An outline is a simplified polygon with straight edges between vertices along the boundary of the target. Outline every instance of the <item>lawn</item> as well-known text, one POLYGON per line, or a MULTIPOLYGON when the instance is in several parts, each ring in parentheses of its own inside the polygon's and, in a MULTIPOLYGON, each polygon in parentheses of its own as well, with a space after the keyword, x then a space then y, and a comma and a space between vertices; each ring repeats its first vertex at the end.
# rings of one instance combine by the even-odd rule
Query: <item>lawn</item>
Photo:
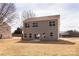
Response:
POLYGON ((60 40, 56 41, 46 41, 38 42, 32 41, 28 41, 24 42, 26 41, 21 41, 20 38, 14 38, 12 39, 4 39, 2 40, 1 38, 0 43, 0 55, 3 56, 70 56, 79 55, 79 38, 60 38, 60 40))

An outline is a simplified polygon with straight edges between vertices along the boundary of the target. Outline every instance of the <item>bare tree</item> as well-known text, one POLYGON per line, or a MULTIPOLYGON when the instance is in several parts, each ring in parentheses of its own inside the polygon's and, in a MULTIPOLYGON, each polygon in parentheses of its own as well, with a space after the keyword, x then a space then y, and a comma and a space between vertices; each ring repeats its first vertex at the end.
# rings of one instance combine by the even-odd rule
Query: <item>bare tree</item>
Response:
POLYGON ((4 22, 11 23, 14 21, 16 21, 16 19, 19 19, 18 15, 19 17, 18 13, 14 12, 16 13, 12 13, 12 14, 6 17, 8 18, 4 20, 4 22))
POLYGON ((22 17, 21 17, 24 21, 26 19, 35 17, 35 13, 33 11, 29 10, 30 11, 23 11, 22 13, 22 17))
POLYGON ((10 15, 13 14, 15 12, 16 8, 15 8, 15 5, 13 3, 0 3, 0 23, 3 23, 4 20, 7 18, 7 20, 10 20, 12 16, 10 15), (11 16, 11 17, 10 17, 11 16), (10 19, 9 19, 10 18, 10 19))

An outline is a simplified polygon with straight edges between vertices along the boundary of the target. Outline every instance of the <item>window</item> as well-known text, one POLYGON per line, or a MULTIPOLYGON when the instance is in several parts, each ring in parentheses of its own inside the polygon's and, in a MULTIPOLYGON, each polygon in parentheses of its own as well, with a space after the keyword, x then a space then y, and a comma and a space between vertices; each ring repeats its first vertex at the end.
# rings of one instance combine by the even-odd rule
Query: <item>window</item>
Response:
POLYGON ((45 33, 42 34, 45 35, 45 33))
POLYGON ((53 36, 53 33, 51 31, 50 36, 53 36))
POLYGON ((29 24, 25 23, 25 28, 29 28, 30 27, 29 24))
POLYGON ((33 37, 32 36, 31 32, 30 34, 29 32, 29 38, 33 37))
POLYGON ((52 25, 55 26, 55 23, 52 25))
POLYGON ((38 27, 38 23, 34 22, 33 25, 33 27, 38 27))
POLYGON ((49 21, 49 26, 55 26, 55 21, 49 21))
POLYGON ((46 38, 46 36, 44 32, 43 34, 43 38, 46 38))
POLYGON ((27 36, 26 32, 24 35, 25 39, 27 36))
POLYGON ((36 40, 36 38, 37 38, 35 33, 34 35, 36 40))

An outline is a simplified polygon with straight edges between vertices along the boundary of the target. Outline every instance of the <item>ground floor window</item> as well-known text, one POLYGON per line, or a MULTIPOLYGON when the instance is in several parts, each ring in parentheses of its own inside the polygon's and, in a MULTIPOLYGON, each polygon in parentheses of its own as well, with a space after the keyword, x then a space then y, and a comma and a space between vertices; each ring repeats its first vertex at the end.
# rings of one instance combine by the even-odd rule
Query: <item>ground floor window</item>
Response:
POLYGON ((33 37, 32 36, 31 32, 30 34, 29 32, 29 38, 33 37))
POLYGON ((53 36, 53 32, 50 32, 50 36, 53 36))
POLYGON ((27 36, 26 32, 24 35, 25 39, 27 36))
POLYGON ((42 38, 46 38, 46 36, 44 32, 42 36, 44 37, 42 38))

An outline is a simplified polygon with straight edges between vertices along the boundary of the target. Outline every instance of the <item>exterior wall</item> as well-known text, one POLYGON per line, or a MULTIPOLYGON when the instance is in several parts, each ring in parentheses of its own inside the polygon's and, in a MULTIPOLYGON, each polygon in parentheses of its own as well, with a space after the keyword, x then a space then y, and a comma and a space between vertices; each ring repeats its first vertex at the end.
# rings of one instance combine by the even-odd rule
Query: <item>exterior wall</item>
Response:
POLYGON ((22 34, 12 34, 13 37, 22 37, 22 34))
POLYGON ((7 39, 12 38, 11 31, 11 27, 7 25, 9 24, 2 24, 4 25, 0 25, 0 35, 2 35, 2 38, 0 39, 7 39))
MULTIPOLYGON (((58 22, 59 18, 48 18, 49 20, 39 21, 34 21, 28 22, 24 22, 24 24, 27 23, 31 24, 30 25, 30 27, 29 28, 25 28, 25 25, 23 28, 23 39, 26 40, 31 40, 35 39, 34 36, 35 33, 39 33, 40 35, 39 41, 40 40, 58 40, 59 35, 58 31, 59 33, 59 20, 58 22), (49 26, 49 21, 55 21, 55 26, 49 26), (32 27, 33 23, 33 22, 37 22, 38 23, 38 27, 32 27), (29 38, 29 33, 32 33, 32 38, 29 38), (44 32, 46 36, 46 38, 43 38, 42 36, 44 32), (53 36, 50 36, 50 32, 53 32, 53 36), (27 38, 24 37, 25 32, 27 34, 27 38)), ((41 19, 42 19, 42 18, 41 17, 41 19)), ((46 18, 46 19, 47 19, 47 18, 46 18)))

